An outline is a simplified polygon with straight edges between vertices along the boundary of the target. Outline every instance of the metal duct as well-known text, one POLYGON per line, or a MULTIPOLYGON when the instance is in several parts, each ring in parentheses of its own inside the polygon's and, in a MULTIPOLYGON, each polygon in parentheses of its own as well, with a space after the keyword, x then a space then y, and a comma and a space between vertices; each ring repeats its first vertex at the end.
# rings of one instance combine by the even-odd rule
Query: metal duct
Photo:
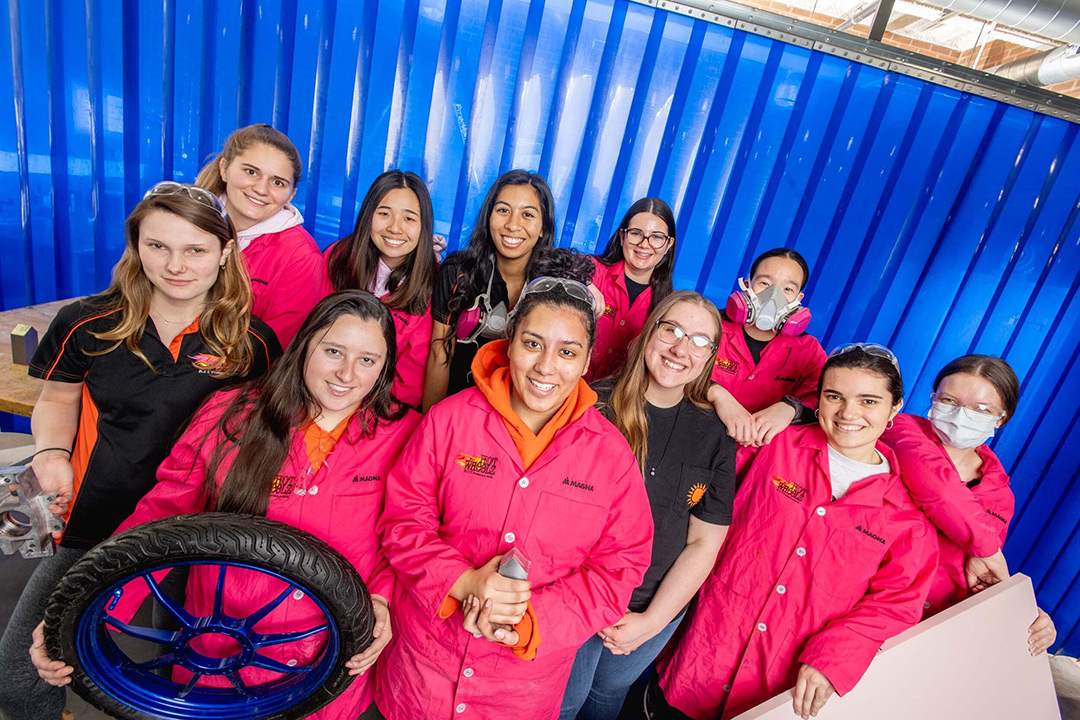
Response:
POLYGON ((1080 42, 1080 0, 918 0, 926 4, 1031 33, 1043 37, 1075 44, 1080 42))
POLYGON ((988 72, 1033 86, 1045 86, 1080 78, 1080 45, 1067 45, 993 68, 988 72))

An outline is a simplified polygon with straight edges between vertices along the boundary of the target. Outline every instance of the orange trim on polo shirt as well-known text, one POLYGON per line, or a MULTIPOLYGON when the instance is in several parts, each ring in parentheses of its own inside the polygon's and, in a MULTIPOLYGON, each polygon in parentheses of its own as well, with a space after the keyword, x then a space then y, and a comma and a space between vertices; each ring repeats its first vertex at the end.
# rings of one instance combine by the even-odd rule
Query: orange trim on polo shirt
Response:
POLYGON ((308 458, 313 472, 317 472, 345 432, 353 415, 349 415, 345 418, 332 430, 328 432, 321 427, 314 421, 310 421, 304 428, 304 439, 308 458))
POLYGON ((173 358, 174 362, 178 361, 181 345, 185 336, 199 332, 199 320, 197 316, 194 321, 177 335, 173 339, 169 345, 168 349, 173 358))

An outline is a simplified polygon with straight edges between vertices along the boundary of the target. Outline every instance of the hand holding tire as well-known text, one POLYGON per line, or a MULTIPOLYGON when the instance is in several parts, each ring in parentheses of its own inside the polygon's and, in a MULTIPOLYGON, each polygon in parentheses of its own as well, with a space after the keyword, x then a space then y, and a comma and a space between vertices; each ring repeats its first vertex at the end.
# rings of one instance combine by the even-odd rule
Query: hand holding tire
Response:
POLYGON ((375 622, 373 633, 374 641, 365 651, 352 657, 346 664, 350 668, 349 675, 354 676, 362 675, 373 666, 379 656, 391 640, 393 636, 388 601, 380 595, 371 595, 374 610, 375 622))
POLYGON ((49 684, 58 687, 62 687, 71 683, 71 675, 75 668, 60 661, 51 659, 45 649, 44 632, 44 621, 36 626, 32 633, 32 644, 29 650, 32 662, 40 677, 49 684))

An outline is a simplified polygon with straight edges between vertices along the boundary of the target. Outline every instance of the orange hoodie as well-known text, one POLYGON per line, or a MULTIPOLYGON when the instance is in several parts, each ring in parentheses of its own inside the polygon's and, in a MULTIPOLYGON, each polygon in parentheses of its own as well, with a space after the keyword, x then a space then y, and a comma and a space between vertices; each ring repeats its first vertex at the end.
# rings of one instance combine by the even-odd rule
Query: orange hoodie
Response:
MULTIPOLYGON (((512 383, 509 369, 508 340, 498 340, 487 343, 479 349, 472 363, 472 373, 477 388, 500 415, 516 446, 526 469, 531 466, 551 442, 557 431, 580 418, 597 400, 597 394, 581 379, 560 407, 536 435, 514 411, 511 403, 512 383)), ((511 648, 516 656, 525 660, 534 660, 541 637, 535 612, 530 602, 521 621, 514 626, 519 638, 518 643, 511 648)), ((446 618, 453 614, 461 603, 447 596, 439 612, 440 617, 446 618)))
POLYGON ((507 352, 509 340, 498 340, 487 343, 478 350, 471 367, 474 380, 478 389, 488 402, 500 413, 527 470, 551 442, 557 431, 580 418, 597 400, 597 394, 581 379, 560 407, 537 435, 515 413, 511 404, 512 385, 507 352))

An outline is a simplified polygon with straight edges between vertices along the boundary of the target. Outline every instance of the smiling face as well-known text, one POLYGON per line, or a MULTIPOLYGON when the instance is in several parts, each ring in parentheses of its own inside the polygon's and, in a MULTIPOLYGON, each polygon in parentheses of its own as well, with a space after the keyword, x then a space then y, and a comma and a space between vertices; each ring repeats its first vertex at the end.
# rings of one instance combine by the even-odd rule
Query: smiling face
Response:
POLYGON ((624 271, 635 282, 646 284, 650 281, 653 271, 671 248, 670 234, 674 231, 659 217, 651 213, 638 213, 629 220, 626 227, 621 233, 621 243, 624 261, 624 271), (648 238, 656 233, 669 236, 667 242, 658 249, 651 246, 648 238), (632 230, 640 231, 644 237, 639 244, 633 244, 627 233, 632 230))
POLYGON ((797 262, 789 258, 779 257, 769 257, 759 263, 750 282, 750 288, 755 294, 759 294, 769 287, 775 285, 779 285, 788 303, 800 302, 803 296, 801 289, 806 279, 800 266, 797 262))
POLYGON ((507 185, 498 193, 489 221, 489 230, 498 255, 507 260, 514 260, 529 257, 532 251, 542 234, 542 220, 539 195, 531 185, 507 185))
POLYGON ((183 218, 163 210, 155 210, 148 213, 139 224, 138 252, 143 271, 154 287, 154 296, 176 307, 201 304, 216 281, 223 261, 231 252, 231 243, 222 251, 221 242, 217 236, 201 230, 183 218))
POLYGON ((539 432, 559 408, 576 386, 589 364, 588 334, 582 313, 571 308, 540 304, 518 322, 514 336, 510 340, 508 351, 510 375, 512 384, 511 404, 516 414, 535 432, 539 432))
POLYGON ((377 322, 350 315, 343 315, 337 319, 321 337, 317 336, 309 346, 304 368, 304 383, 318 407, 311 409, 311 415, 324 430, 332 430, 346 417, 354 414, 378 380, 386 360, 387 348, 383 334, 377 322))
POLYGON ((227 213, 239 232, 275 215, 292 199, 296 191, 292 165, 287 155, 274 147, 263 144, 254 144, 228 162, 223 158, 218 162, 219 171, 226 186, 225 204, 227 213))
MULTIPOLYGON (((711 349, 692 352, 689 338, 685 337, 672 344, 666 344, 657 328, 652 328, 644 350, 645 363, 649 376, 646 397, 652 404, 661 407, 671 407, 682 399, 685 386, 695 380, 709 366, 712 355, 711 349)), ((712 315, 701 305, 695 302, 678 302, 664 315, 663 320, 677 326, 688 335, 703 335, 716 342, 719 330, 712 315)))
POLYGON ((395 268, 409 256, 417 247, 421 230, 420 205, 415 193, 407 188, 395 188, 384 195, 375 210, 371 225, 371 239, 378 250, 384 263, 389 267, 395 268))
POLYGON ((826 435, 829 445, 848 458, 865 463, 876 462, 875 443, 884 431, 888 422, 898 413, 902 406, 902 399, 895 406, 885 377, 869 370, 858 368, 833 367, 827 370, 822 381, 819 409, 819 422, 826 435))

